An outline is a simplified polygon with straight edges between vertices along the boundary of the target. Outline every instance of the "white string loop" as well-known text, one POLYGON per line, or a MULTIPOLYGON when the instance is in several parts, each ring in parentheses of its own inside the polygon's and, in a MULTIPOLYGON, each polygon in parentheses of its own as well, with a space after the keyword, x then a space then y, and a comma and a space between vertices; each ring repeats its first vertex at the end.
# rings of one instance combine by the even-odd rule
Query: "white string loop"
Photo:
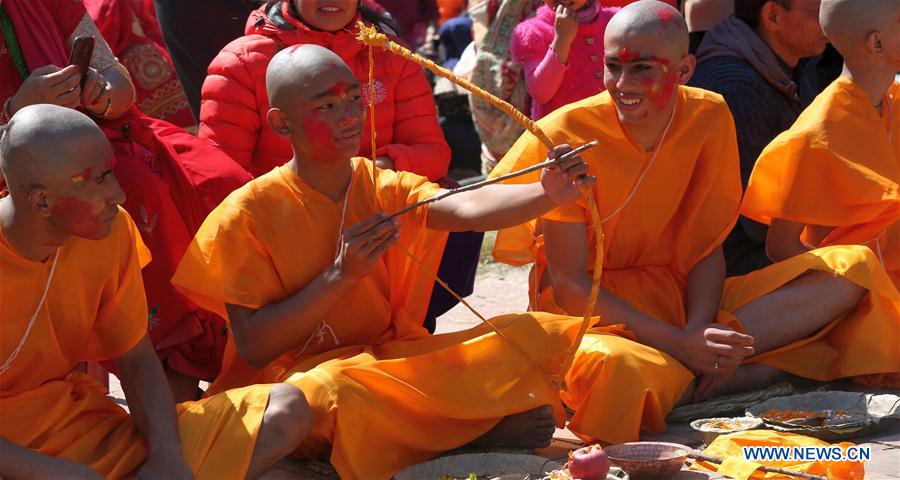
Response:
POLYGON ((43 307, 53 278, 59 257, 59 252, 57 251, 54 256, 53 260, 44 290, 36 309, 31 317, 24 333, 18 342, 17 346, 7 359, 0 366, 0 375, 2 375, 12 368, 10 367, 19 354, 27 340, 39 314, 43 307))

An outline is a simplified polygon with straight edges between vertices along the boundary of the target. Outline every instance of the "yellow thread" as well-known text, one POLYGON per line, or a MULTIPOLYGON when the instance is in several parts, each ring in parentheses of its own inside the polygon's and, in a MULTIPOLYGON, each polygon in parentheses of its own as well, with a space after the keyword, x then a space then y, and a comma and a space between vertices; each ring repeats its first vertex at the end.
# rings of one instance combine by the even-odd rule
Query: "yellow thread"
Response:
MULTIPOLYGON (((369 108, 370 122, 371 154, 371 159, 374 166, 376 156, 376 138, 375 113, 374 59, 373 46, 369 44, 368 53, 368 60, 369 64, 368 75, 369 108)), ((373 185, 374 183, 376 173, 375 168, 373 168, 373 185)))
MULTIPOLYGON (((464 88, 501 110, 535 136, 550 150, 555 145, 534 122, 510 104, 495 96, 428 59, 414 53, 392 41, 373 27, 358 22, 359 31, 357 35, 358 40, 370 46, 378 46, 417 64, 442 77, 464 88)), ((587 191, 587 205, 592 219, 596 242, 595 249, 595 262, 591 290, 580 330, 563 365, 565 368, 560 372, 564 377, 571 366, 578 348, 584 335, 590 327, 593 316, 593 312, 599 293, 602 270, 603 248, 603 238, 599 215, 592 193, 587 191)), ((496 327, 466 303, 454 292, 435 276, 436 280, 483 321, 489 325, 502 338, 515 346, 533 364, 548 377, 554 378, 516 343, 506 339, 496 327)), ((567 389, 564 380, 560 388, 567 389)), ((553 384, 560 384, 554 379, 553 384)), ((405 252, 412 258, 411 254, 405 252)))
POLYGON ((436 64, 432 61, 416 54, 392 41, 385 35, 377 31, 374 27, 368 26, 361 22, 358 24, 359 30, 357 39, 370 46, 378 46, 417 64, 450 81, 472 92, 510 116, 518 123, 541 140, 547 147, 552 148, 553 144, 539 128, 525 115, 508 103, 473 84, 469 81, 456 75, 451 71, 436 64))
POLYGON ((553 384, 556 389, 562 388, 563 382, 559 377, 550 373, 538 362, 525 351, 523 347, 506 336, 493 322, 482 315, 463 298, 457 294, 454 290, 429 269, 418 259, 402 245, 394 244, 424 271, 428 273, 437 283, 448 291, 452 296, 466 307, 483 322, 493 329, 496 334, 503 340, 514 347, 536 368, 553 384))
POLYGON ((599 214, 592 193, 588 192, 587 202, 595 233, 595 256, 594 267, 591 290, 583 317, 583 321, 576 338, 576 340, 571 347, 561 371, 565 373, 570 369, 582 339, 591 325, 590 324, 593 317, 593 313, 599 294, 600 280, 602 276, 603 254, 603 236, 600 224, 599 214))

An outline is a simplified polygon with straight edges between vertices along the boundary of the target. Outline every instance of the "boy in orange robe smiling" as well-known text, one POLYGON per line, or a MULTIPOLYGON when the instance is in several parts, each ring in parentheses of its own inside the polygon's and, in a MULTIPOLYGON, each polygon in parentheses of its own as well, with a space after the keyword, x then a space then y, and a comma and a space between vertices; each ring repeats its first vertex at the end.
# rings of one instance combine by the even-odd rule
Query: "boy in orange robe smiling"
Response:
MULTIPOLYGON (((721 95, 686 86, 696 61, 688 53, 687 27, 677 10, 654 0, 641 0, 622 9, 609 23, 605 36, 607 92, 566 106, 539 122, 554 143, 577 143, 598 138, 600 146, 583 155, 598 183, 594 191, 605 237, 595 240, 585 206, 559 208, 542 217, 538 225, 500 233, 494 255, 509 262, 535 262, 531 287, 532 309, 573 314, 584 310, 590 289, 595 241, 604 242, 602 291, 594 309, 600 319, 583 341, 567 379, 569 388, 562 397, 575 412, 568 428, 584 437, 612 443, 637 440, 641 431, 664 431, 666 415, 676 404, 699 400, 715 394, 753 388, 788 373, 822 381, 851 376, 896 372, 900 363, 897 302, 900 297, 872 250, 864 247, 831 247, 812 251, 742 277, 725 279, 721 244, 737 219, 741 195, 736 137, 732 117, 721 95)), ((539 162, 547 152, 532 135, 524 134, 492 174, 498 175, 539 162)))

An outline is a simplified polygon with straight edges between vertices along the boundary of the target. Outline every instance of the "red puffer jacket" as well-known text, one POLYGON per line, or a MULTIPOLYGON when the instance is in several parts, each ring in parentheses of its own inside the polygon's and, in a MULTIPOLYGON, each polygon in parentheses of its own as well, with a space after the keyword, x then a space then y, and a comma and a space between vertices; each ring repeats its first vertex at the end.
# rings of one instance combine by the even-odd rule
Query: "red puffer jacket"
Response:
MULTIPOLYGON (((333 33, 312 30, 293 16, 287 2, 264 7, 250 14, 244 36, 228 44, 211 63, 202 90, 200 136, 212 141, 256 177, 291 160, 292 152, 288 138, 280 136, 268 127, 266 116, 269 106, 265 82, 266 69, 270 60, 280 49, 297 44, 316 44, 331 49, 346 62, 362 85, 368 86, 368 48, 357 41, 352 33, 345 31, 333 33)), ((376 156, 389 156, 393 161, 397 170, 410 171, 426 177, 433 181, 446 176, 450 159, 450 151, 438 122, 432 91, 420 67, 415 64, 381 49, 375 49, 374 60, 377 148, 376 156)), ((367 117, 359 155, 371 158, 370 124, 367 117)), ((368 105, 368 88, 363 87, 364 102, 368 105)))

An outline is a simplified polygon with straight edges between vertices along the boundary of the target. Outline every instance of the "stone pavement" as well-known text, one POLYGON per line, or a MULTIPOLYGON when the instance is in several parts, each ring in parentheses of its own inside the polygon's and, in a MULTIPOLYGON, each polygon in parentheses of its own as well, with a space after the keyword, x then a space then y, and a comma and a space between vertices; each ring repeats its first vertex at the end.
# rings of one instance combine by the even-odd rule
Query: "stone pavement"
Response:
MULTIPOLYGON (((527 268, 516 268, 494 263, 486 263, 479 271, 474 293, 467 299, 476 309, 488 318, 500 314, 526 310, 527 305, 528 273, 527 268)), ((854 441, 858 444, 870 446, 872 450, 872 461, 866 465, 866 480, 900 480, 900 425, 896 424, 889 429, 854 441)), ((284 460, 264 477, 270 480, 306 479, 331 480, 338 478, 330 466, 324 463, 284 460)), ((581 446, 581 442, 568 430, 557 429, 550 447, 540 450, 535 453, 563 462, 568 452, 581 446)), ((480 321, 461 304, 438 319, 438 333, 458 331, 475 325, 480 321)), ((702 443, 698 434, 686 424, 674 424, 664 433, 657 435, 646 435, 643 440, 675 442, 693 447, 700 447, 702 443)), ((711 480, 728 478, 719 475, 696 472, 685 469, 673 480, 711 480)), ((124 404, 118 384, 112 377, 111 394, 124 404)))

